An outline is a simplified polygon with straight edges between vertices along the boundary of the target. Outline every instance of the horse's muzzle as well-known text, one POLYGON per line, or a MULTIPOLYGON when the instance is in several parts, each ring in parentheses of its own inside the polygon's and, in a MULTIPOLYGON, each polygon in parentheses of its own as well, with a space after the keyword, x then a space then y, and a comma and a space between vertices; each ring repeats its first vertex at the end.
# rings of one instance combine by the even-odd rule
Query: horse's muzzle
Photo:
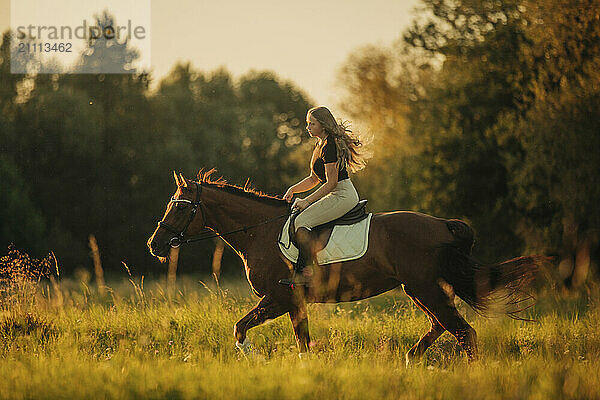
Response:
POLYGON ((166 246, 160 246, 158 242, 155 239, 155 234, 148 239, 147 244, 147 245, 152 256, 160 258, 164 258, 168 255, 170 243, 166 246))

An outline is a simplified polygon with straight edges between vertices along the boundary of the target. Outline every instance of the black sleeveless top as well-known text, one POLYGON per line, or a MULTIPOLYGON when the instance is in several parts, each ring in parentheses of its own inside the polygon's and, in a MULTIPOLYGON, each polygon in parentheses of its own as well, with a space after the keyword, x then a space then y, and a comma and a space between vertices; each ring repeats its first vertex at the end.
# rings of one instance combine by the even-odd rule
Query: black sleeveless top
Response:
MULTIPOLYGON (((322 183, 326 182, 325 168, 324 164, 335 162, 338 160, 337 154, 337 150, 334 139, 329 135, 327 135, 325 142, 320 151, 319 148, 318 141, 313 152, 313 162, 310 169, 316 174, 320 182, 322 183)), ((350 178, 345 165, 338 172, 338 181, 350 178)))

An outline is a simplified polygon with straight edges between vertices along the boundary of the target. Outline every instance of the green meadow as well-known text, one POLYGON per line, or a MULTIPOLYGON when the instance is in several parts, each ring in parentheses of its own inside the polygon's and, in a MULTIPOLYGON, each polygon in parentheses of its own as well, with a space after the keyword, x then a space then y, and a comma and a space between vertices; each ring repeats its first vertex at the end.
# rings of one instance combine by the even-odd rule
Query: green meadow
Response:
POLYGON ((139 276, 109 283, 103 296, 87 279, 17 283, 3 292, 0 322, 0 397, 15 399, 42 398, 92 398, 253 399, 257 398, 428 399, 448 398, 467 399, 508 399, 600 398, 600 290, 592 285, 576 296, 560 296, 550 288, 542 292, 535 307, 524 313, 535 322, 480 317, 461 303, 460 309, 479 334, 480 360, 470 364, 452 336, 446 333, 429 349, 421 363, 405 367, 404 354, 430 326, 426 318, 399 289, 365 301, 343 304, 309 305, 310 328, 313 341, 311 357, 299 359, 289 318, 285 316, 249 331, 254 351, 246 356, 236 349, 232 334, 233 326, 257 301, 245 281, 218 282, 189 276, 179 278, 175 289, 168 291, 164 281, 143 282, 139 276))
MULTIPOLYGON (((60 1, 42 9, 37 1, 5 1, 0 26, 0 246, 10 254, 0 253, 0 399, 600 399, 600 0, 436 0, 312 2, 132 2, 79 1, 77 8, 60 1), (168 270, 150 257, 146 243, 174 190, 173 169, 191 179, 213 168, 231 184, 280 196, 307 176, 317 140, 306 130, 307 112, 326 98, 337 122, 322 123, 339 144, 350 143, 348 172, 369 158, 367 168, 350 176, 369 212, 408 210, 467 221, 475 232, 474 257, 490 262, 531 254, 555 256, 555 263, 536 284, 537 305, 522 312, 523 320, 479 316, 458 298, 456 306, 478 333, 479 359, 470 364, 454 337, 444 333, 417 364, 405 366, 405 354, 430 327, 426 317, 399 289, 356 303, 308 305, 312 352, 300 359, 288 315, 249 331, 253 351, 244 354, 234 346, 233 325, 258 302, 240 270, 238 256, 220 241, 199 241, 168 270), (104 36, 73 44, 73 57, 61 70, 61 52, 42 50, 43 36, 73 16, 78 24, 93 15, 104 36), (130 8, 149 16, 151 3, 154 30, 153 58, 133 41, 106 37, 130 18, 121 11, 130 8), (16 16, 26 17, 27 35, 15 35, 16 16), (40 50, 19 61, 17 44, 40 50), (221 281, 205 275, 174 275, 178 272, 223 273, 221 281), (18 252, 16 247, 36 256, 53 252, 40 261, 18 252), (340 133, 349 121, 355 138, 340 133)), ((218 217, 201 207, 195 216, 206 224, 218 217)), ((390 248, 407 238, 386 236, 390 248)), ((236 228, 263 229, 236 220, 236 228)))

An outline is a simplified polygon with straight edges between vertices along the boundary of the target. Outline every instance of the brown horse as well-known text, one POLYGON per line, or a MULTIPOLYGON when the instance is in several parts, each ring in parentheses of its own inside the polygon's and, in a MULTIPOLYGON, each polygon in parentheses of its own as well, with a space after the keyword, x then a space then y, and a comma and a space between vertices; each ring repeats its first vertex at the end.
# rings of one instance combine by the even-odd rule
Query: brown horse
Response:
POLYGON ((245 342, 247 330, 289 312, 298 347, 301 353, 308 351, 310 342, 306 302, 320 303, 354 301, 377 295, 401 285, 406 293, 428 317, 432 327, 406 354, 407 362, 422 355, 431 344, 446 330, 455 336, 471 361, 477 357, 476 332, 457 311, 454 304, 454 292, 477 311, 484 312, 493 293, 503 293, 506 299, 514 304, 535 273, 539 257, 522 257, 492 265, 482 265, 469 256, 473 242, 473 231, 464 222, 438 218, 415 212, 390 212, 374 214, 371 220, 369 246, 365 256, 355 260, 325 265, 317 268, 317 284, 308 289, 294 289, 277 283, 280 279, 290 277, 291 264, 280 252, 276 241, 291 207, 286 201, 246 188, 237 187, 222 180, 210 180, 211 171, 200 173, 197 183, 174 174, 177 188, 158 227, 147 242, 152 254, 164 260, 172 247, 201 238, 209 229, 213 236, 219 236, 237 252, 244 264, 247 278, 255 294, 261 298, 258 304, 235 324, 234 335, 239 344, 245 342))

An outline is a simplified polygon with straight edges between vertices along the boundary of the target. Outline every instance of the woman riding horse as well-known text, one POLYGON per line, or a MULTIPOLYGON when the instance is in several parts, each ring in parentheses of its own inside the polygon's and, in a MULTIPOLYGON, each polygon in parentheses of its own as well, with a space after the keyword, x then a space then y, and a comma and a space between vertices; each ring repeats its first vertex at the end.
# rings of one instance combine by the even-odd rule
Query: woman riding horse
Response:
POLYGON ((406 293, 429 318, 432 326, 406 354, 407 362, 420 357, 445 330, 455 336, 471 361, 477 357, 477 333, 457 311, 454 301, 455 294, 479 312, 485 313, 492 301, 500 301, 510 315, 520 310, 539 265, 547 260, 542 256, 519 257, 494 264, 483 264, 471 257, 474 233, 471 227, 459 220, 440 218, 416 212, 404 211, 373 213, 369 230, 369 245, 365 254, 357 259, 323 265, 315 273, 316 284, 306 290, 296 291, 279 283, 290 275, 288 264, 276 241, 283 228, 282 218, 289 216, 290 202, 294 193, 308 190, 321 181, 324 185, 305 199, 298 199, 295 206, 302 211, 297 218, 298 233, 342 215, 354 206, 358 198, 346 171, 360 169, 365 163, 357 150, 362 145, 343 124, 337 124, 327 109, 320 107, 309 111, 307 120, 309 133, 319 139, 311 163, 311 176, 288 189, 285 200, 209 177, 214 170, 200 173, 196 182, 174 173, 177 189, 168 204, 163 217, 147 243, 151 253, 165 261, 170 248, 186 243, 219 237, 234 249, 243 263, 246 275, 254 293, 260 297, 259 303, 235 324, 234 336, 239 347, 247 350, 247 333, 249 329, 288 313, 293 327, 299 351, 308 352, 310 340, 306 303, 318 303, 356 301, 378 295, 401 285, 406 293))
POLYGON ((290 203, 295 193, 305 192, 312 189, 320 183, 323 184, 316 191, 304 198, 297 198, 292 207, 292 211, 299 212, 294 223, 296 240, 299 252, 298 259, 294 267, 294 271, 291 279, 282 279, 280 283, 294 285, 309 285, 313 271, 305 266, 309 263, 314 263, 316 255, 311 244, 311 229, 324 223, 329 222, 344 215, 354 207, 359 201, 359 196, 349 177, 348 170, 355 172, 365 167, 365 158, 358 152, 362 146, 361 141, 350 131, 345 123, 340 120, 338 123, 327 107, 319 106, 310 109, 307 113, 306 122, 309 135, 318 139, 313 151, 310 163, 311 172, 309 176, 287 189, 283 198, 290 203))

